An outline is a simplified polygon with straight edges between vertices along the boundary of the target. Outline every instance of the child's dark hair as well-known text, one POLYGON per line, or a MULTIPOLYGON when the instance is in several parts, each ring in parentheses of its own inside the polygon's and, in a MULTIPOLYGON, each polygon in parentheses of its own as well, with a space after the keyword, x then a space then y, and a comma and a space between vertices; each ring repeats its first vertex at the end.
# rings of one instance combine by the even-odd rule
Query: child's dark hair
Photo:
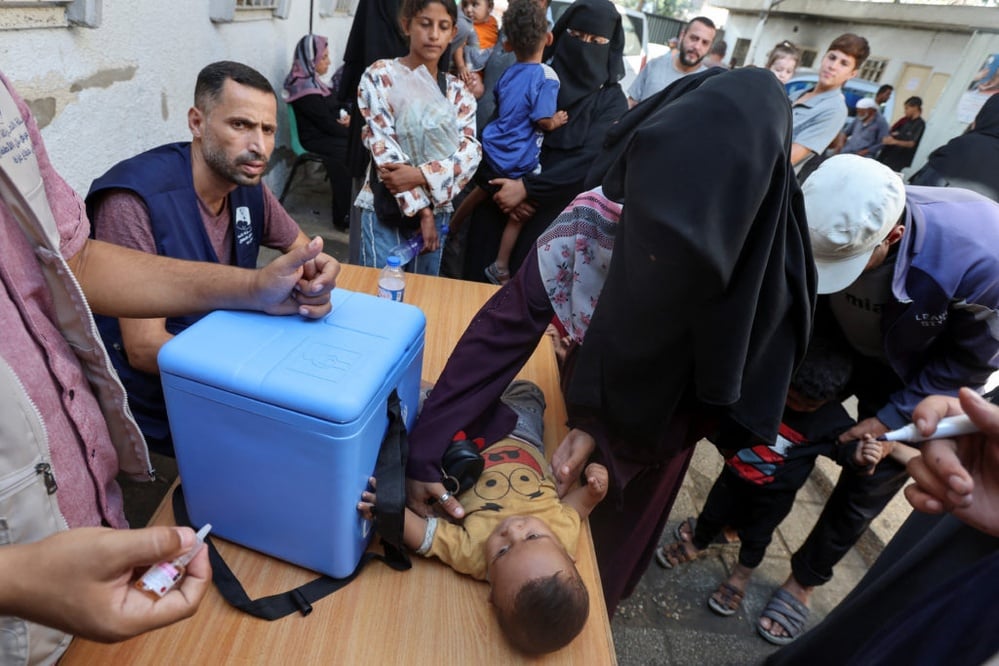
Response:
POLYGON ((508 41, 518 59, 528 58, 544 45, 545 39, 548 32, 548 25, 544 10, 536 0, 511 0, 506 11, 503 16, 503 27, 508 41))
POLYGON ((838 345, 825 338, 813 336, 810 342, 804 358, 791 380, 790 386, 804 399, 825 402, 837 398, 845 388, 852 374, 852 357, 843 345, 838 345))
POLYGON ((511 609, 496 607, 497 616, 501 627, 508 640, 520 651, 531 655, 553 652, 570 643, 582 630, 588 617, 589 605, 588 591, 578 572, 574 570, 528 581, 518 592, 511 609))
POLYGON ((414 18, 417 14, 428 6, 435 3, 442 4, 450 16, 453 22, 457 22, 458 9, 455 0, 402 0, 399 13, 399 20, 402 25, 405 25, 414 18))
POLYGON ((868 41, 864 38, 852 33, 846 33, 836 38, 830 45, 828 49, 830 51, 836 50, 841 52, 854 58, 855 62, 855 69, 859 69, 869 56, 870 52, 868 41))

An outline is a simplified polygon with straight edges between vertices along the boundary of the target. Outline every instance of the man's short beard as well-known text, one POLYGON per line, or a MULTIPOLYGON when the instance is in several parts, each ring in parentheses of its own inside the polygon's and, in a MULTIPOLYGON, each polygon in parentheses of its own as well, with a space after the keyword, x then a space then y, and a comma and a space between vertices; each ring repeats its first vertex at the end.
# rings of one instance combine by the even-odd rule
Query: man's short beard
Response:
POLYGON ((266 161, 261 155, 251 152, 242 153, 233 161, 229 161, 224 151, 216 147, 206 134, 202 142, 202 154, 206 163, 215 174, 239 186, 254 186, 260 183, 263 174, 252 176, 246 174, 239 169, 240 165, 248 161, 266 161))

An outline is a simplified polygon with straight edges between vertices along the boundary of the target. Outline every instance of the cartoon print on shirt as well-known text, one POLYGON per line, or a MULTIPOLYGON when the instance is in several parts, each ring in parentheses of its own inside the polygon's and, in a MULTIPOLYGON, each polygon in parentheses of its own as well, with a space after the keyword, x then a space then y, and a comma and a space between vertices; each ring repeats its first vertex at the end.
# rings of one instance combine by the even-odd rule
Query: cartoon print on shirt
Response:
POLYGON ((528 453, 514 446, 493 446, 484 452, 485 469, 473 489, 474 494, 484 502, 480 506, 467 507, 466 514, 484 510, 501 511, 504 507, 503 500, 513 493, 529 500, 535 500, 542 497, 546 492, 556 493, 554 482, 545 478, 544 472, 538 461, 528 453))

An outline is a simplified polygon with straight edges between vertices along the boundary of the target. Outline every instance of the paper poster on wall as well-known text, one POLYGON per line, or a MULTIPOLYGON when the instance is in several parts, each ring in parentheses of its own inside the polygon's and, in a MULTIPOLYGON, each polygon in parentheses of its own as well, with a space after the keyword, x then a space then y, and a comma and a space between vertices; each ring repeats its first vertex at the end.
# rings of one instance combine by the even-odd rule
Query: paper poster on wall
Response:
POLYGON ((990 96, 999 92, 999 53, 994 53, 987 57, 979 71, 972 77, 967 90, 962 96, 958 104, 957 115, 960 122, 969 123, 973 121, 978 112, 990 96))

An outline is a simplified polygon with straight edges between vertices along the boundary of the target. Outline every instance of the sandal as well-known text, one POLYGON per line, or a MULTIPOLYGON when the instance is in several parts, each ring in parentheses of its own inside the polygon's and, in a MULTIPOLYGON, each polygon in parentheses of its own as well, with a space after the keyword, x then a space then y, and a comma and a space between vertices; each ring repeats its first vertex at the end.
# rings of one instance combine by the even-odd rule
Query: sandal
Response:
POLYGON ((702 558, 706 555, 706 551, 697 551, 693 554, 688 553, 686 544, 682 542, 673 542, 657 549, 656 554, 656 561, 664 568, 671 569, 681 564, 689 563, 702 558))
POLYGON ((765 617, 781 626, 788 635, 782 636, 776 635, 765 629, 757 622, 757 629, 759 634, 770 643, 781 646, 789 644, 795 640, 802 634, 809 615, 809 608, 784 589, 779 587, 771 597, 767 605, 761 613, 761 617, 765 617))
MULTIPOLYGON (((693 536, 696 526, 696 517, 690 516, 678 524, 674 529, 673 533, 677 541, 692 542, 693 536)), ((729 540, 724 529, 716 535, 709 545, 733 545, 739 543, 739 538, 729 540)))
POLYGON ((723 580, 719 585, 715 592, 709 597, 707 603, 710 609, 721 616, 730 616, 737 612, 741 604, 744 597, 744 591, 738 589, 727 582, 723 580))
POLYGON ((509 281, 510 277, 510 274, 508 270, 499 268, 495 262, 494 262, 484 269, 484 273, 491 284, 502 285, 509 281))

